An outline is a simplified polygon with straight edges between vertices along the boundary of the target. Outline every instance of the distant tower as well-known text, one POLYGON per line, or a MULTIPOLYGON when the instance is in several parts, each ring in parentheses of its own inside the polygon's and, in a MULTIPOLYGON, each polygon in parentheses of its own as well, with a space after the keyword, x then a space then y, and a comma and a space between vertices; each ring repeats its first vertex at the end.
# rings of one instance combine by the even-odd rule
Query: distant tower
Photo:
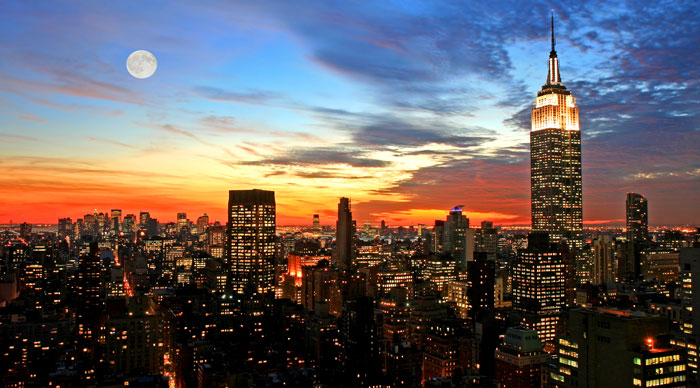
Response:
POLYGON ((188 223, 187 216, 185 212, 179 212, 181 213, 177 213, 177 228, 178 232, 182 232, 187 225, 188 223))
POLYGON ((634 193, 627 193, 626 206, 626 216, 627 240, 643 246, 648 240, 648 206, 647 199, 640 194, 634 193))
POLYGON ((626 204, 626 208, 627 248, 622 258, 618 268, 618 276, 620 281, 631 278, 635 279, 641 274, 641 251, 646 245, 648 241, 648 207, 646 198, 640 194, 634 193, 627 193, 626 204))
POLYGON ((445 245, 445 251, 450 253, 455 260, 459 268, 466 268, 468 254, 467 253, 467 231, 469 228, 469 220, 462 212, 463 205, 459 205, 452 208, 446 220, 444 229, 445 237, 444 243, 445 245))
POLYGON ((230 272, 230 287, 234 293, 243 293, 247 287, 252 287, 258 294, 266 294, 274 291, 274 269, 276 214, 276 208, 274 191, 254 190, 229 190, 227 244, 227 259, 230 272))
POLYGON ((613 274, 613 249, 611 235, 600 235, 592 241, 592 248, 594 256, 592 279, 594 284, 606 283, 615 281, 613 274))
POLYGON ((531 158, 531 211, 533 231, 550 233, 551 242, 556 243, 565 237, 571 250, 580 250, 583 244, 582 235, 582 186, 581 163, 581 135, 579 129, 579 115, 576 100, 561 82, 558 59, 555 49, 554 27, 552 15, 552 39, 548 67, 548 75, 546 83, 538 93, 532 111, 532 124, 530 136, 531 158))
POLYGON ((351 208, 350 199, 342 197, 338 205, 338 218, 336 226, 336 250, 334 255, 335 263, 339 268, 348 268, 352 263, 353 255, 354 251, 353 247, 354 235, 354 231, 351 208))
POLYGON ((431 251, 435 253, 440 253, 444 252, 445 232, 445 221, 441 220, 435 220, 434 225, 432 232, 432 240, 431 251))
POLYGON ((314 214, 313 217, 313 228, 314 230, 318 230, 321 229, 320 226, 320 219, 319 214, 314 214))

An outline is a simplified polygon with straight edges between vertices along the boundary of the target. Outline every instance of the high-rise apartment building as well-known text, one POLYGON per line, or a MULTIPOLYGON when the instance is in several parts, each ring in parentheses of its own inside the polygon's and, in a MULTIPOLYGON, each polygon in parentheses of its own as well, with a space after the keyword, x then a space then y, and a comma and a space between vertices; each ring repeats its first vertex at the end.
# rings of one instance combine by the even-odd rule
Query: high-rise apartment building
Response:
POLYGON ((560 78, 558 57, 555 48, 554 27, 552 18, 552 44, 549 58, 547 82, 538 93, 532 110, 530 139, 531 157, 531 211, 533 231, 548 232, 553 243, 566 239, 571 250, 580 250, 583 244, 582 237, 582 181, 581 158, 581 139, 578 108, 572 93, 565 87, 560 78))
POLYGON ((352 263, 354 252, 354 236, 355 232, 353 224, 350 199, 344 197, 340 199, 338 206, 338 219, 336 225, 336 245, 334 255, 334 259, 335 265, 342 269, 348 268, 352 263))
POLYGON ((229 190, 227 242, 227 263, 230 273, 229 287, 235 293, 242 293, 248 288, 260 294, 266 294, 274 291, 274 269, 276 214, 276 207, 274 191, 255 190, 229 190))

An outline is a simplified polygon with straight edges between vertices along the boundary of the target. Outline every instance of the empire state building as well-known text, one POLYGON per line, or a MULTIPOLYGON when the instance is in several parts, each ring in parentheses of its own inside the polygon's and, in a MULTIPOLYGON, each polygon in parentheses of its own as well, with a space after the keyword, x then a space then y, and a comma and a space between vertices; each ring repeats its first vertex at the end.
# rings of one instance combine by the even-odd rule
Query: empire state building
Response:
POLYGON ((580 250, 582 246, 582 189, 581 136, 579 128, 579 115, 576 100, 570 91, 561 82, 557 53, 555 49, 554 26, 552 15, 552 41, 548 64, 548 74, 546 83, 538 93, 532 110, 530 139, 531 157, 531 214, 533 231, 548 232, 552 243, 566 239, 570 249, 580 250))

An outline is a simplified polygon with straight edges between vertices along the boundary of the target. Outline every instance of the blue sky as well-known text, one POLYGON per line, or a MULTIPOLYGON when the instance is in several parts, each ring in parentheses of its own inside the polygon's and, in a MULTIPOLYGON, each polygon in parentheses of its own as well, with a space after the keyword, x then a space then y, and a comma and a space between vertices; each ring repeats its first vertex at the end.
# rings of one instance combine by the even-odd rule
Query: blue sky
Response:
POLYGON ((276 190, 281 223, 307 222, 312 213, 321 213, 331 223, 338 196, 351 196, 356 218, 363 221, 386 219, 393 223, 430 222, 458 203, 474 218, 525 224, 529 223, 529 117, 532 100, 546 78, 550 11, 554 11, 562 80, 578 99, 583 137, 584 220, 591 223, 623 220, 625 192, 636 191, 648 196, 652 224, 697 223, 700 213, 699 61, 700 23, 696 2, 556 2, 552 1, 428 2, 255 1, 199 2, 6 1, 0 17, 0 132, 5 139, 0 146, 0 192, 6 204, 0 208, 0 219, 51 221, 60 216, 76 217, 93 209, 120 207, 128 211, 150 210, 164 220, 172 219, 177 211, 208 212, 223 219, 227 190, 254 187, 276 190), (144 81, 129 76, 124 65, 129 53, 139 49, 151 50, 159 60, 156 75, 144 81))

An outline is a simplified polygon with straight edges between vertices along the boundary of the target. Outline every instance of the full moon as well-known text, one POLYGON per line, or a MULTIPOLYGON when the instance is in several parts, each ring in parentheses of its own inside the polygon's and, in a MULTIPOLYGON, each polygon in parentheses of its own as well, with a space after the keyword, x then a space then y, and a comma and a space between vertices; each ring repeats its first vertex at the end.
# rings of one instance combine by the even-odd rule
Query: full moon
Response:
POLYGON ((137 50, 130 54, 126 62, 126 66, 129 73, 134 77, 140 79, 144 79, 150 77, 155 73, 157 66, 157 60, 153 54, 145 50, 137 50))

